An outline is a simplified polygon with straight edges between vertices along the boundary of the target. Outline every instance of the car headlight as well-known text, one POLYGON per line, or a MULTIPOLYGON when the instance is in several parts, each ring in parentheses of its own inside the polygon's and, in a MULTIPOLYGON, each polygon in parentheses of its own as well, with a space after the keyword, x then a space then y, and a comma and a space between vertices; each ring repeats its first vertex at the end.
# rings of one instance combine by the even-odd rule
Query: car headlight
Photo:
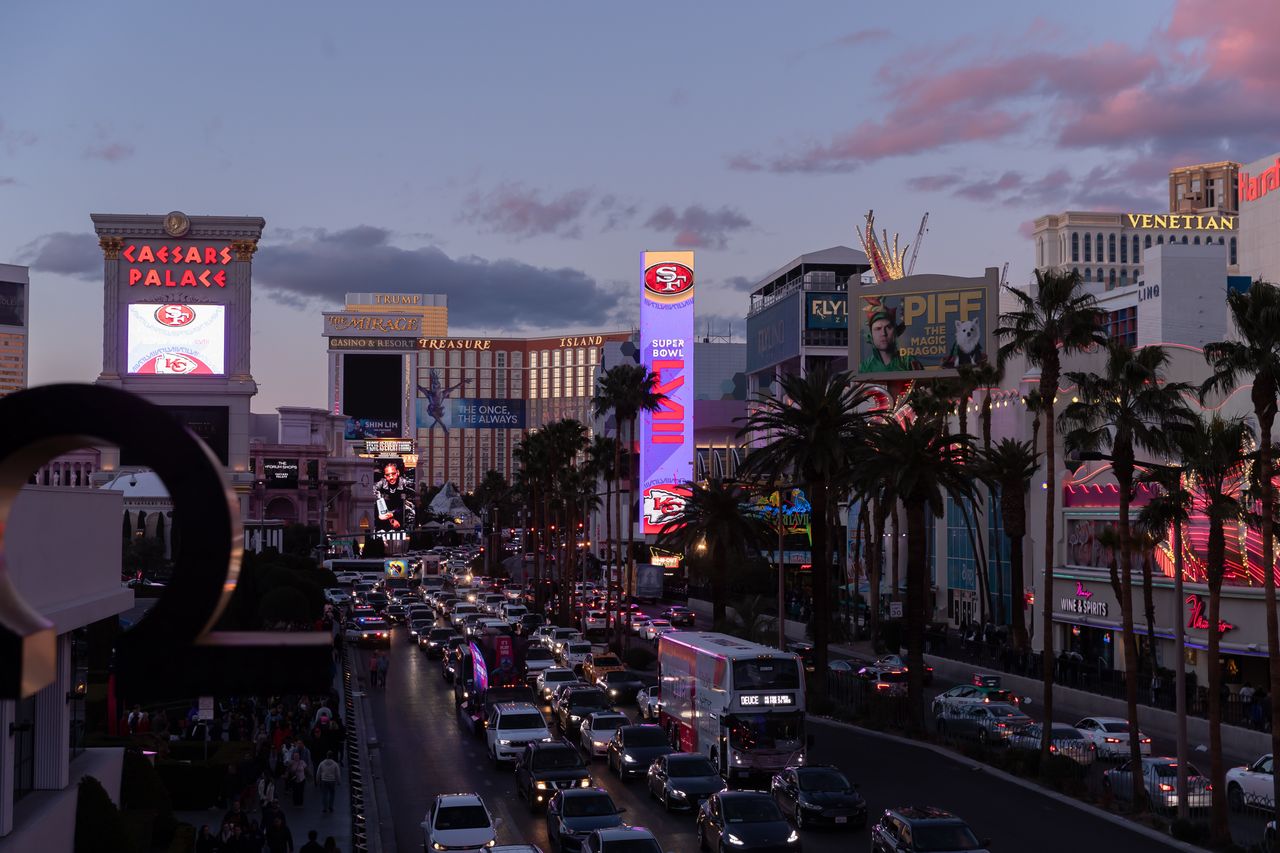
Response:
POLYGON ((502 746, 510 746, 512 742, 508 739, 500 739, 496 742, 502 746))
POLYGON ((591 782, 590 778, 584 778, 579 781, 580 787, 585 788, 589 787, 591 782))
POLYGON ((799 837, 798 832, 793 829, 787 839, 787 843, 798 843, 799 837))
POLYGON ((610 689, 609 694, 611 696, 617 696, 618 692, 616 689, 610 689))
POLYGON ((539 790, 548 790, 548 784, 543 781, 539 781, 535 783, 535 787, 539 790))
POLYGON ((628 754, 623 753, 623 759, 625 763, 637 763, 636 759, 628 754))
POLYGON ((608 742, 606 741, 593 740, 594 746, 600 748, 606 747, 608 742))
POLYGON ((822 806, 810 803, 800 802, 799 805, 802 808, 808 810, 816 811, 820 812, 823 808, 822 806))
POLYGON ((581 716, 573 714, 569 714, 569 720, 572 722, 581 722, 581 716))
POLYGON ((687 795, 686 792, 674 788, 670 790, 671 796, 676 799, 686 799, 687 795))
POLYGON ((746 843, 737 836, 729 832, 726 836, 726 840, 731 844, 737 846, 742 846, 746 843))
POLYGON ((433 842, 432 846, 434 850, 441 851, 446 850, 446 847, 437 842, 433 842))
POLYGON ((496 844, 496 839, 491 839, 486 842, 485 846, 492 849, 496 844))

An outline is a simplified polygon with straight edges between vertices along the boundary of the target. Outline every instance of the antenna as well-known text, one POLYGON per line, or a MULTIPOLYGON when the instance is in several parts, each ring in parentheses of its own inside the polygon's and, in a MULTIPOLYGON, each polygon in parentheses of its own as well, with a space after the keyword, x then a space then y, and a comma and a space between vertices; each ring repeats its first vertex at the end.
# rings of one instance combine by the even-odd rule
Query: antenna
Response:
POLYGON ((1002 286, 1006 285, 1007 281, 1007 275, 1009 267, 1009 263, 1007 260, 1003 265, 1000 276, 999 283, 1002 286))
POLYGON ((912 251, 906 274, 910 276, 913 272, 920 246, 927 231, 927 225, 930 212, 926 211, 922 218, 912 251))

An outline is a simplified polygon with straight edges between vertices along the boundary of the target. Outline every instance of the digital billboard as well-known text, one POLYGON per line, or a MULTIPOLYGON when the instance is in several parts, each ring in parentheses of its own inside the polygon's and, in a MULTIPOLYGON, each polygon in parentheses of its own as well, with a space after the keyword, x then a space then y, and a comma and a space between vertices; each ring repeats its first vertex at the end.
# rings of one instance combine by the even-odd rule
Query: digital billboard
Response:
POLYGON ((132 303, 127 306, 127 373, 135 375, 222 375, 225 371, 225 305, 178 303, 132 303))
POLYGON ((694 479, 693 399, 694 395, 694 256, 692 252, 646 252, 642 254, 640 330, 640 363, 658 377, 654 390, 663 397, 657 411, 640 413, 639 436, 641 508, 644 533, 660 532, 665 519, 683 504, 683 496, 689 494, 681 485, 694 479))
POLYGON ((801 345, 801 293, 797 292, 788 295, 761 311, 748 317, 746 328, 747 340, 746 369, 748 373, 754 373, 798 356, 801 345))
POLYGON ((848 325, 848 293, 806 293, 805 329, 845 329, 848 325))
POLYGON ((526 409, 524 399, 484 399, 462 398, 438 400, 428 396, 419 396, 416 401, 416 418, 418 427, 424 429, 442 428, 446 432, 455 428, 478 429, 524 429, 526 425, 526 409))
MULTIPOLYGON (((208 446, 223 465, 228 464, 229 452, 229 409, 225 406, 183 406, 161 405, 161 408, 181 425, 192 432, 208 446)), ((121 451, 121 465, 146 465, 145 460, 133 457, 121 451)))
POLYGON ((0 325, 20 327, 25 325, 25 305, 27 285, 21 282, 0 281, 0 325))
POLYGON ((372 438, 394 438, 404 435, 401 421, 403 356, 395 354, 345 353, 342 357, 342 409, 346 418, 345 439, 354 441, 372 438))
POLYGON ((295 458, 265 458, 263 462, 263 478, 267 489, 296 489, 299 481, 299 460, 295 458))
POLYGON ((376 471, 372 497, 375 503, 375 531, 382 532, 402 531, 413 528, 416 518, 416 498, 413 471, 399 458, 375 459, 376 471))
POLYGON ((862 287, 850 294, 850 363, 859 381, 902 380, 956 376, 958 367, 985 363, 993 357, 993 327, 997 314, 998 268, 988 268, 986 276, 971 278, 930 274, 913 276, 872 286, 862 287))

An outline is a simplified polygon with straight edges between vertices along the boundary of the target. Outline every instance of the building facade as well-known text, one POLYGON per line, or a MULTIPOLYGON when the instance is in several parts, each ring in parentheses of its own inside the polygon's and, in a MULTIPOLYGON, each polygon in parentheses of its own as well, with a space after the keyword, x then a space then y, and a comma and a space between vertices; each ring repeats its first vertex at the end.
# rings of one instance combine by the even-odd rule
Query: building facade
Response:
POLYGON ((28 267, 0 263, 0 396, 26 388, 28 383, 28 373, 29 273, 28 267))
POLYGON ((1280 282, 1280 152, 1243 166, 1240 173, 1238 195, 1241 219, 1239 274, 1275 283, 1280 282))

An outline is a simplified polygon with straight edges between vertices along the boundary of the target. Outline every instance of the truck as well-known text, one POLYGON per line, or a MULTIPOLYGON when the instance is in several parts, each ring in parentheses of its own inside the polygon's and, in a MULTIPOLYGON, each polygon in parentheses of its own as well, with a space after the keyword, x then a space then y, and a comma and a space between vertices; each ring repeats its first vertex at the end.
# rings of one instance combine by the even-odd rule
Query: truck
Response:
POLYGON ((658 642, 658 664, 661 701, 658 720, 679 750, 705 754, 726 780, 773 773, 783 768, 804 762, 808 739, 805 732, 805 670, 798 655, 719 633, 682 631, 662 635, 658 642))
POLYGON ((455 680, 455 695, 460 719, 473 734, 482 732, 492 706, 501 702, 535 702, 535 694, 526 679, 525 662, 528 639, 497 630, 486 630, 470 640, 470 671, 467 678, 455 680))

